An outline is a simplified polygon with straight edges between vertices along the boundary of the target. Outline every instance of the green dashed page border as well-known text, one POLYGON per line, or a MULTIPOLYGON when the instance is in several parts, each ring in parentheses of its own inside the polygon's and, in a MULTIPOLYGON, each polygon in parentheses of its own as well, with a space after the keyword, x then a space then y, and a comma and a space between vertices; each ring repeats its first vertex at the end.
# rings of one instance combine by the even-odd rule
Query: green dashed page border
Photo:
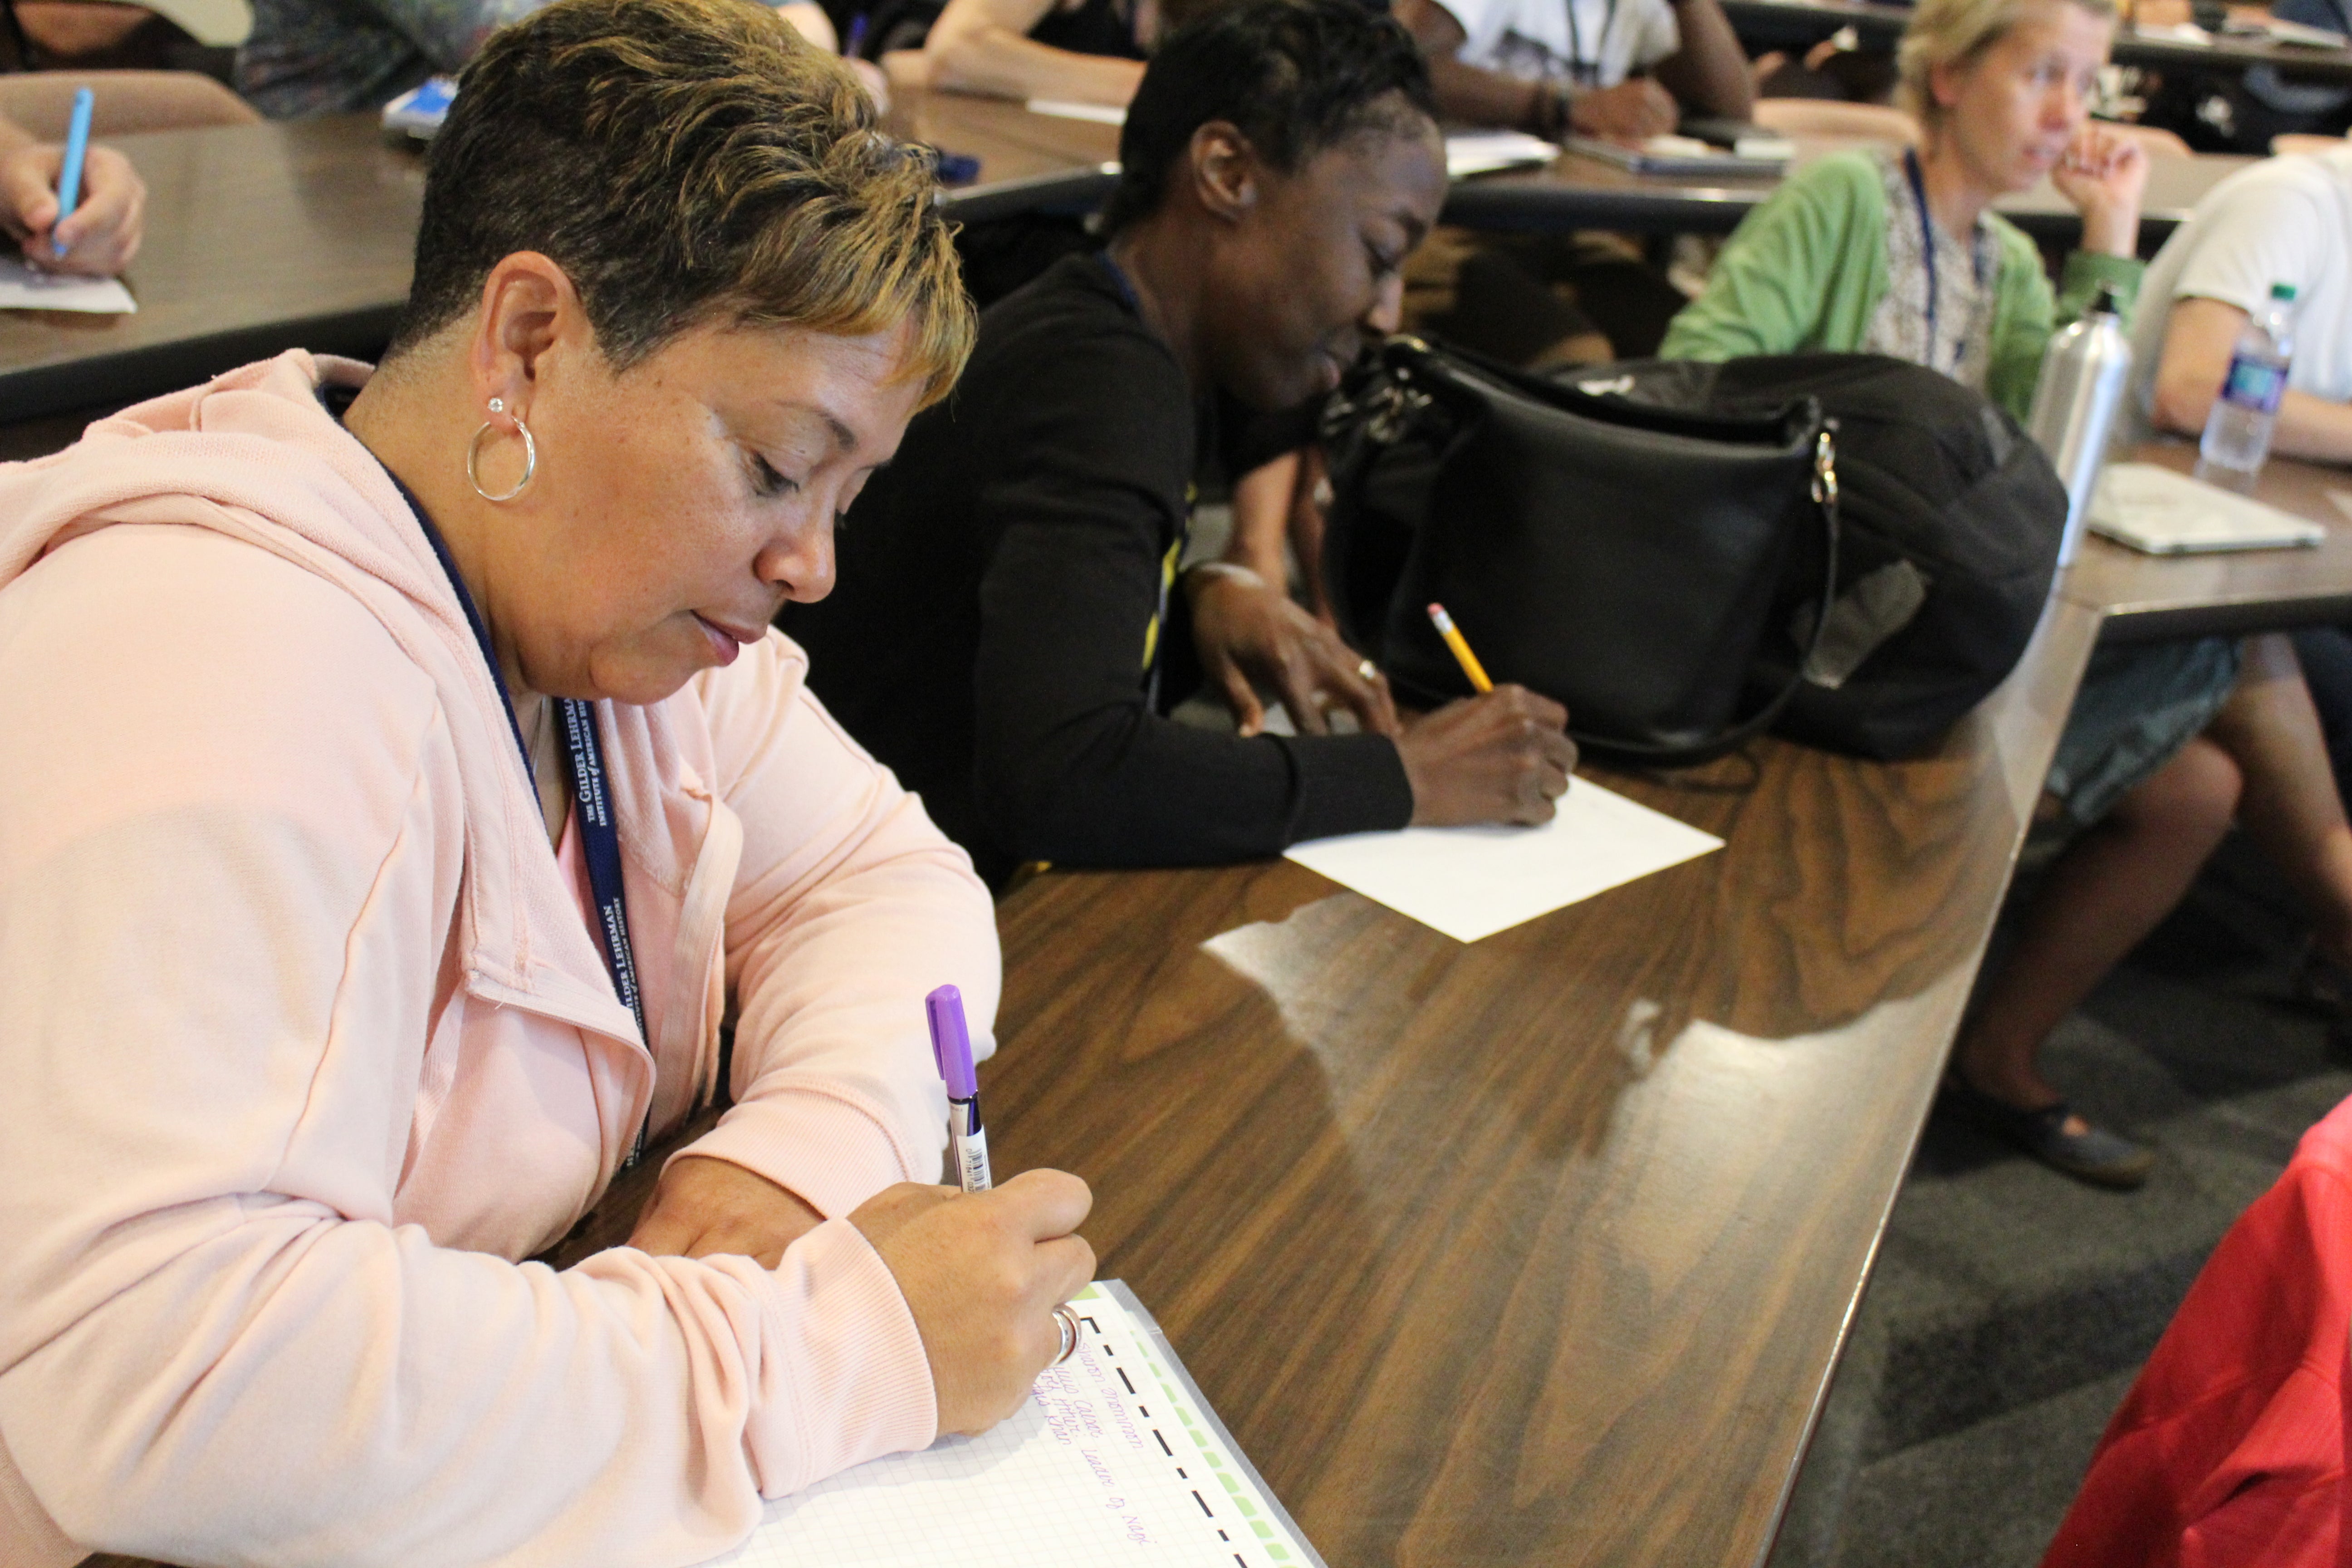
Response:
POLYGON ((1160 1326, 1123 1280, 1094 1281, 1072 1299, 1076 1303, 1106 1299, 1115 1302, 1131 1318, 1139 1331, 1138 1344, 1185 1436, 1191 1439, 1254 1538, 1254 1545, 1278 1568, 1328 1568, 1232 1436, 1178 1357, 1160 1326))

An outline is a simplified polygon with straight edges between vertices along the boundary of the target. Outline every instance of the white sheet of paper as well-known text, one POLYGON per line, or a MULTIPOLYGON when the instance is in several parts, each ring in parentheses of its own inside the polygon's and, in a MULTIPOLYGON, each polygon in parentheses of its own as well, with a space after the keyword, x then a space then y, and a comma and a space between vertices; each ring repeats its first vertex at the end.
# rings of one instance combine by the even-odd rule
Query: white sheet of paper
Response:
POLYGON ((1027 100, 1025 106, 1030 112, 1054 117, 1079 120, 1122 127, 1128 113, 1123 107, 1076 101, 1034 98, 1027 100))
POLYGON ((1155 1330, 1123 1303, 1124 1287, 1102 1280, 1074 1299, 1085 1326, 1072 1362, 1044 1373, 1022 1411, 980 1438, 943 1437, 924 1452, 878 1458, 766 1507, 763 1521, 745 1544, 707 1568, 1324 1568, 1321 1562, 1224 1431, 1155 1330))
POLYGON ((64 310, 89 313, 135 313, 136 302, 119 279, 60 275, 36 271, 17 255, 0 255, 0 309, 64 310))
POLYGON ((1580 778, 1573 781, 1552 822, 1537 827, 1499 826, 1416 828, 1324 838, 1294 846, 1286 857, 1440 931, 1467 943, 1722 847, 1722 840, 1580 778))
POLYGON ((1457 178, 1515 167, 1549 163, 1559 155, 1559 147, 1530 134, 1514 130, 1449 132, 1445 140, 1449 177, 1457 178))

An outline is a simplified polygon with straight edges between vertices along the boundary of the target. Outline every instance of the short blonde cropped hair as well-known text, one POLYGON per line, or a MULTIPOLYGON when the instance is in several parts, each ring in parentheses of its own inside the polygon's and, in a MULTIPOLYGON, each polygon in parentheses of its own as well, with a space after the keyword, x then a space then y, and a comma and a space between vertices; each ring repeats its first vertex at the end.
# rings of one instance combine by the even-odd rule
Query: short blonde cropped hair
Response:
MULTIPOLYGON (((1937 67, 1967 64, 1997 44, 2018 25, 2035 0, 1919 0, 1897 49, 1897 104, 1923 125, 1933 124, 1943 113, 1933 96, 1931 75, 1937 67)), ((2116 0, 2066 0, 2096 17, 2112 20, 2117 14, 2116 0)))
POLYGON ((977 330, 928 154, 880 132, 872 104, 842 63, 808 44, 774 11, 751 0, 562 0, 495 34, 468 68, 430 155, 412 294, 388 359, 467 313, 498 261, 521 250, 546 254, 571 277, 606 359, 625 370, 685 330, 709 321, 859 336, 906 329, 903 376, 919 382, 926 404, 946 395, 968 357, 977 330))

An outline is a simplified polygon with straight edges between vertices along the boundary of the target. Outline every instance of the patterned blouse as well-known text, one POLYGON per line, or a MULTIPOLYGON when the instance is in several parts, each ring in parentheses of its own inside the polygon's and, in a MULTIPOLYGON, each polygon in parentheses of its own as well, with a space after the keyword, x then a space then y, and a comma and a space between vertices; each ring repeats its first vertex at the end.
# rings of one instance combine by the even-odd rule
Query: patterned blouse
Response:
POLYGON ((1934 227, 1932 268, 1928 262, 1927 224, 1907 154, 1887 154, 1879 159, 1886 192, 1888 288, 1871 321, 1862 349, 1895 357, 1942 372, 1981 394, 1989 373, 2000 245, 1987 218, 1980 216, 1966 239, 1934 227))

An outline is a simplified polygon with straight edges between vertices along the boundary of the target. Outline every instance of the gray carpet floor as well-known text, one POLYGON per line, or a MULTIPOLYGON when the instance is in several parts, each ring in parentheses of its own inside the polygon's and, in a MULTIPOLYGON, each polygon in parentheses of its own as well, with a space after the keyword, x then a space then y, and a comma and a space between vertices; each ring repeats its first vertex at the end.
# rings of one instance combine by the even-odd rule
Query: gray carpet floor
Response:
POLYGON ((2302 1132, 2352 1091, 2352 1062, 2330 1050, 2323 1023, 2288 1000, 2302 941, 2297 923, 2268 870, 2235 842, 2226 847, 2179 910, 2056 1034, 2048 1051, 2048 1072, 2089 1115, 2157 1143, 2160 1162, 2147 1185, 2133 1194, 2108 1194, 2066 1180, 1940 1113, 1931 1121, 1898 1205, 1772 1557, 1773 1568, 2027 1568, 2037 1562, 2069 1504, 2100 1433, 2217 1240, 2240 1213, 2278 1177, 2302 1132))

